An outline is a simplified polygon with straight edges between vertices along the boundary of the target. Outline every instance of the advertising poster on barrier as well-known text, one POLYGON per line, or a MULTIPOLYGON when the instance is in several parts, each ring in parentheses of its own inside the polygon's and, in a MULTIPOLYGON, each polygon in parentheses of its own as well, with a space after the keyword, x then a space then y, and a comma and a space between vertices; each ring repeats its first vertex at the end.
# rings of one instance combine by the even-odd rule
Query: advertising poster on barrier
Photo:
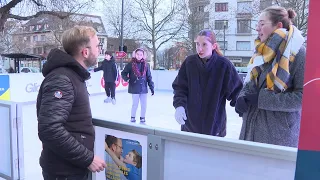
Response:
POLYGON ((106 128, 99 127, 95 127, 95 133, 96 137, 95 142, 95 154, 106 161, 107 167, 105 170, 98 173, 95 173, 93 179, 116 180, 147 180, 147 136, 128 132, 122 131, 106 128))
POLYGON ((0 100, 10 100, 10 88, 9 75, 0 75, 0 100))
POLYGON ((106 180, 142 180, 142 148, 141 144, 137 141, 129 139, 123 139, 110 135, 105 135, 105 161, 107 165, 106 174, 106 180))

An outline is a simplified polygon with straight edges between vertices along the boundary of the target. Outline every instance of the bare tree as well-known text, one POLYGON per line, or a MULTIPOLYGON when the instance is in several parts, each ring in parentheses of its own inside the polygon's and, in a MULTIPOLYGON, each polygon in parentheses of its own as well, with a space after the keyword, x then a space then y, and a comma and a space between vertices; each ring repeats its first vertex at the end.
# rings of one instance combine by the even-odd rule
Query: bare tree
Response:
MULTIPOLYGON (((118 37, 120 38, 121 34, 121 7, 122 5, 120 0, 115 2, 113 1, 115 0, 105 0, 104 2, 103 0, 104 8, 104 12, 107 30, 111 36, 118 37)), ((131 17, 132 11, 133 10, 132 5, 132 1, 124 1, 124 13, 123 17, 124 17, 123 37, 129 39, 134 38, 137 32, 137 28, 136 27, 137 25, 131 17)))
POLYGON ((43 14, 50 14, 58 17, 63 19, 68 16, 68 13, 60 13, 65 12, 74 13, 89 7, 92 3, 93 0, 80 0, 76 1, 70 0, 10 0, 0 4, 1 5, 0 10, 0 31, 4 31, 4 26, 8 19, 12 18, 18 20, 28 20, 39 16, 43 14))
POLYGON ((287 8, 291 8, 296 12, 297 16, 294 20, 294 24, 301 32, 302 30, 302 35, 305 36, 307 35, 308 13, 309 15, 309 0, 275 0, 275 3, 280 6, 287 8))
POLYGON ((266 8, 270 6, 275 5, 283 7, 287 9, 291 8, 296 12, 297 16, 294 20, 294 24, 298 29, 302 31, 302 35, 305 36, 307 35, 308 13, 309 15, 309 0, 255 0, 253 4, 253 11, 252 11, 254 15, 258 15, 266 8))
POLYGON ((131 14, 131 18, 133 18, 133 21, 137 23, 138 31, 137 36, 140 36, 139 40, 150 43, 152 48, 153 55, 154 69, 157 65, 157 52, 161 46, 168 42, 173 40, 178 37, 183 25, 180 20, 182 15, 178 13, 181 12, 181 7, 178 0, 134 0, 135 4, 134 5, 137 10, 136 12, 131 14))
POLYGON ((12 35, 14 33, 18 30, 19 26, 19 22, 15 21, 8 21, 5 26, 3 32, 0 33, 0 53, 9 53, 14 49, 16 44, 15 44, 13 40, 12 35))

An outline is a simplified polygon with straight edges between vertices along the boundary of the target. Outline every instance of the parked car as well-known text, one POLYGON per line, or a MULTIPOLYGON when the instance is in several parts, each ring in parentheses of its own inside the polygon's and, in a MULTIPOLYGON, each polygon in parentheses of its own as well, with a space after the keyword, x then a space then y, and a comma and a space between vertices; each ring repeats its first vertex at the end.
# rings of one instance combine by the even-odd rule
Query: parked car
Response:
POLYGON ((20 73, 39 73, 40 72, 39 69, 32 67, 21 67, 20 69, 20 73))

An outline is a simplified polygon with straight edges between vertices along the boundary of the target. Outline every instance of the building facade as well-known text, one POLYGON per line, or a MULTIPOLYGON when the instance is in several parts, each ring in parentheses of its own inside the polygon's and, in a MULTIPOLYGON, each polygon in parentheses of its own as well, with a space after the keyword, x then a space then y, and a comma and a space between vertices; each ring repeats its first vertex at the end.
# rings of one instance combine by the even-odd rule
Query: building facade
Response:
MULTIPOLYGON (((100 61, 102 61, 104 57, 104 49, 106 49, 107 41, 107 37, 105 29, 102 20, 100 16, 89 15, 83 14, 70 14, 67 18, 61 19, 55 16, 45 14, 38 17, 22 23, 15 33, 12 34, 13 43, 15 44, 14 53, 26 53, 30 54, 41 55, 45 59, 52 48, 62 48, 62 35, 64 31, 76 25, 81 25, 92 26, 97 32, 98 37, 100 42, 101 53, 98 59, 100 61)), ((22 66, 34 66, 34 64, 22 64, 22 66)))
POLYGON ((254 41, 257 37, 256 26, 259 15, 259 12, 265 8, 272 5, 272 0, 189 0, 189 7, 192 13, 198 13, 203 11, 205 15, 207 11, 209 18, 203 18, 202 22, 198 24, 197 29, 199 30, 208 28, 212 30, 216 33, 216 38, 221 50, 228 59, 237 67, 245 67, 249 61, 251 57, 254 52, 254 41))
MULTIPOLYGON (((123 39, 124 45, 124 50, 127 54, 127 56, 122 59, 123 65, 124 66, 129 62, 131 61, 132 56, 132 52, 139 47, 140 47, 140 45, 136 40, 132 39, 123 39)), ((115 53, 116 51, 120 51, 120 38, 110 37, 108 37, 108 39, 106 47, 106 51, 111 53, 116 59, 116 62, 118 65, 119 68, 121 65, 121 59, 117 59, 115 53)))

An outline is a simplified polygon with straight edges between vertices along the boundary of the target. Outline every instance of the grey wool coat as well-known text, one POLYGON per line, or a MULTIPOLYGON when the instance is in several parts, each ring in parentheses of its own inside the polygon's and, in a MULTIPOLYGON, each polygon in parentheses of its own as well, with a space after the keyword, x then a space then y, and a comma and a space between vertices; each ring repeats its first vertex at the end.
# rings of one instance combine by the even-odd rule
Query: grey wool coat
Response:
MULTIPOLYGON (((243 121, 239 139, 244 140, 257 142, 284 146, 297 147, 299 138, 303 91, 305 59, 306 55, 306 50, 303 45, 296 56, 294 61, 290 62, 289 69, 291 75, 287 90, 282 93, 276 93, 265 88, 265 79, 267 74, 267 70, 262 72, 259 78, 259 88, 258 106, 249 106, 247 112, 243 113, 243 121)), ((252 81, 245 84, 238 97, 244 96, 245 92, 250 91, 253 87, 252 81)), ((264 65, 264 68, 271 68, 271 65, 264 65)))

